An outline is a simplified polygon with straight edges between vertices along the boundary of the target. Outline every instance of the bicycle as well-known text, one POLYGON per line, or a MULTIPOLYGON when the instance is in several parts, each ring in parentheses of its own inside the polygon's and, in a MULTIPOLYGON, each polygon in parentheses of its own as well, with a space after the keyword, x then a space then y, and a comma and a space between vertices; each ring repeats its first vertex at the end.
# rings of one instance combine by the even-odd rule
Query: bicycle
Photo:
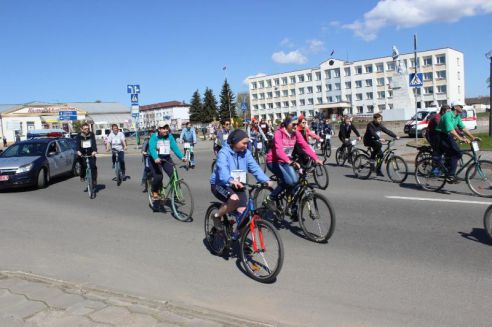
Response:
POLYGON ((320 151, 319 155, 324 158, 325 163, 329 157, 330 157, 332 152, 331 145, 331 141, 332 135, 330 134, 322 134, 320 135, 321 139, 319 143, 318 142, 318 147, 320 151))
POLYGON ((214 255, 225 256, 229 256, 232 249, 233 242, 239 241, 239 256, 242 263, 248 276, 257 281, 265 283, 269 283, 275 281, 282 268, 284 257, 284 250, 282 240, 273 226, 267 221, 262 219, 260 210, 255 209, 254 201, 251 195, 253 191, 264 184, 243 184, 248 190, 249 197, 246 209, 242 214, 237 213, 226 215, 222 217, 220 223, 214 223, 214 215, 222 205, 222 203, 215 202, 207 209, 204 222, 205 238, 209 249, 214 255), (238 233, 234 233, 233 227, 236 223, 238 233), (277 257, 272 260, 269 260, 271 256, 277 257))
POLYGON ((188 171, 190 167, 191 168, 194 168, 194 166, 191 161, 191 156, 194 152, 193 151, 194 147, 192 143, 188 142, 183 142, 184 154, 185 159, 186 157, 186 164, 185 166, 188 171))
MULTIPOLYGON (((460 166, 456 172, 456 176, 465 171, 465 181, 472 192, 477 195, 483 197, 492 197, 492 162, 488 160, 483 160, 476 154, 479 150, 479 146, 477 141, 471 141, 470 148, 471 158, 460 166)), ((448 167, 441 160, 435 161, 430 158, 423 158, 417 165, 415 172, 416 182, 425 190, 437 192, 443 188, 450 176, 448 167)), ((445 158, 446 162, 449 159, 445 158)))
POLYGON ((339 166, 344 166, 346 161, 348 160, 348 163, 351 164, 353 163, 353 159, 360 153, 358 152, 364 152, 368 154, 365 150, 356 148, 357 140, 355 139, 350 141, 351 145, 350 147, 350 151, 348 151, 349 147, 348 146, 342 147, 337 148, 335 156, 336 164, 339 166))
POLYGON ((492 205, 490 205, 485 212, 484 217, 484 229, 488 237, 492 240, 492 205))
POLYGON ((253 147, 252 148, 252 154, 254 158, 261 168, 262 168, 263 172, 266 172, 266 165, 265 154, 264 150, 265 148, 264 144, 262 140, 258 140, 255 145, 255 142, 252 143, 253 147))
POLYGON ((390 147, 396 140, 391 140, 386 143, 386 150, 385 148, 382 155, 377 155, 374 169, 371 165, 369 151, 366 151, 357 155, 353 161, 352 168, 356 177, 360 179, 368 179, 374 170, 376 170, 380 170, 384 162, 386 165, 386 171, 390 180, 395 183, 403 183, 406 179, 408 175, 408 167, 403 158, 394 154, 395 150, 390 147))
POLYGON ((117 183, 117 186, 120 186, 122 182, 123 180, 124 182, 124 177, 123 173, 121 169, 121 164, 119 160, 119 154, 118 156, 119 151, 113 149, 112 151, 112 155, 115 156, 114 171, 116 175, 115 179, 117 183))
MULTIPOLYGON (((289 216, 293 217, 298 213, 300 213, 298 222, 306 238, 317 243, 325 243, 330 239, 334 232, 336 219, 334 210, 329 200, 324 196, 316 192, 311 184, 307 181, 307 176, 315 167, 311 167, 307 169, 299 171, 299 185, 294 195, 290 195, 290 189, 284 189, 277 197, 273 214, 273 220, 279 223, 285 223, 285 216, 289 216), (292 210, 293 205, 298 205, 297 213, 292 210)), ((254 197, 255 206, 263 205, 266 198, 274 189, 264 186, 256 190, 254 197)), ((271 180, 277 180, 276 176, 272 176, 271 180)))
POLYGON ((96 193, 95 190, 96 186, 94 182, 92 174, 92 170, 90 164, 89 158, 93 157, 91 156, 82 155, 81 158, 85 159, 86 165, 85 183, 88 194, 90 199, 94 199, 96 197, 96 193))
MULTIPOLYGON (((418 146, 417 149, 418 151, 415 160, 415 167, 417 167, 418 163, 424 159, 432 159, 433 151, 431 146, 428 145, 418 146)), ((469 150, 465 150, 467 151, 463 151, 462 156, 458 162, 458 166, 459 168, 463 167, 464 164, 469 161, 472 157, 469 152, 471 151, 469 150)), ((464 180, 465 176, 466 170, 462 169, 464 170, 459 170, 459 174, 458 172, 457 174, 458 177, 464 180)))
MULTIPOLYGON (((160 212, 163 206, 165 201, 170 199, 172 212, 175 218, 181 221, 191 221, 194 208, 194 202, 190 187, 188 185, 184 180, 179 178, 177 168, 172 162, 166 161, 173 165, 173 172, 166 186, 162 185, 158 193, 159 193, 160 199, 153 200, 152 196, 152 192, 148 191, 148 199, 150 208, 155 212, 160 212)), ((149 174, 147 177, 147 189, 151 191, 153 177, 149 174)), ((165 173, 161 164, 158 168, 161 170, 163 177, 165 173)))

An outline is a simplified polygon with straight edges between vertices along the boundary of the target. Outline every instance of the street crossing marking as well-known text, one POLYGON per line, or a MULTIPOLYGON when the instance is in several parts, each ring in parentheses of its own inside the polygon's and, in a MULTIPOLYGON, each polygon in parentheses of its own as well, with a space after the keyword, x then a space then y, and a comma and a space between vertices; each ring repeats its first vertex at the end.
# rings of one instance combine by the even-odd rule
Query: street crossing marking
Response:
POLYGON ((418 201, 442 202, 458 203, 471 204, 479 204, 488 205, 492 204, 492 202, 476 201, 461 200, 457 200, 433 198, 424 198, 412 197, 392 196, 385 196, 386 198, 391 199, 409 200, 418 201))

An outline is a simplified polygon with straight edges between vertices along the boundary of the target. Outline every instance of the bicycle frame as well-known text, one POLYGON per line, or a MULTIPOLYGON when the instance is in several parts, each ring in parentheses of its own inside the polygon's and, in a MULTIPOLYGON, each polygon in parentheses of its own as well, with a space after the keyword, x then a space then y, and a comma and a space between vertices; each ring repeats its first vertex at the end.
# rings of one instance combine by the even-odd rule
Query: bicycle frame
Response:
MULTIPOLYGON (((163 185, 161 186, 160 193, 162 196, 163 194, 166 199, 173 192, 177 193, 178 189, 177 185, 180 180, 178 176, 178 173, 176 168, 174 164, 173 165, 173 173, 169 181, 165 186, 163 185)), ((159 166, 161 173, 164 176, 165 173, 161 163, 159 166)), ((167 161, 165 162, 167 162, 171 164, 171 162, 167 161)))

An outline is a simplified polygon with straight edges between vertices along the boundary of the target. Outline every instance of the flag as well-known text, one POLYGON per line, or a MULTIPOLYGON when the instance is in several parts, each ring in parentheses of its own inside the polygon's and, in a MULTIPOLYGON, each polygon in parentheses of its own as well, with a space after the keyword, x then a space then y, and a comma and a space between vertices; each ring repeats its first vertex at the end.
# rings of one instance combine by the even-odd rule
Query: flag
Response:
POLYGON ((224 66, 222 69, 225 71, 227 68, 227 66, 224 66))
POLYGON ((330 56, 334 56, 333 55, 335 52, 335 50, 333 49, 330 55, 330 56))

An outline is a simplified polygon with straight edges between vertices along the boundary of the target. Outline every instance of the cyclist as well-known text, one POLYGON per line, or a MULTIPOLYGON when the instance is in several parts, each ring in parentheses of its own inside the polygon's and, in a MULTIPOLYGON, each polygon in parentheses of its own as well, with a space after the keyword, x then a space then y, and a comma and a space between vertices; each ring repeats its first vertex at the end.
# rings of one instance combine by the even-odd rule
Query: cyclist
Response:
POLYGON ((260 121, 259 125, 262 131, 265 135, 269 133, 270 131, 270 127, 268 123, 266 122, 264 118, 263 117, 260 121))
MULTIPOLYGON (((371 148, 371 154, 370 161, 371 169, 374 169, 376 156, 382 157, 383 154, 381 150, 382 146, 382 142, 386 140, 381 138, 381 131, 388 135, 394 138, 399 139, 399 138, 395 133, 384 127, 382 123, 383 117, 380 113, 375 113, 373 116, 373 121, 368 124, 364 136, 364 145, 371 148)), ((376 172, 378 176, 384 176, 379 166, 376 172)))
POLYGON ((186 162, 186 158, 184 158, 173 136, 170 132, 169 125, 162 121, 158 122, 158 129, 156 133, 153 133, 149 140, 150 168, 153 176, 151 192, 152 192, 152 197, 155 201, 159 199, 159 191, 162 186, 163 175, 159 166, 162 166, 163 169, 168 176, 170 178, 173 173, 174 165, 171 156, 171 151, 182 161, 186 162))
POLYGON ((126 176, 125 162, 124 157, 124 151, 127 151, 127 145, 125 137, 123 133, 119 129, 118 124, 112 124, 112 132, 108 136, 106 146, 106 151, 114 150, 112 154, 112 166, 114 170, 116 159, 116 153, 118 156, 123 177, 124 180, 126 176))
MULTIPOLYGON (((184 129, 182 131, 180 136, 180 140, 185 143, 188 143, 194 146, 197 142, 196 132, 194 127, 191 126, 191 122, 187 122, 184 129)), ((192 168, 196 167, 195 166, 194 156, 194 152, 190 149, 190 163, 192 168)))
POLYGON ((231 126, 231 122, 228 120, 221 122, 222 128, 217 131, 217 137, 214 144, 214 150, 215 154, 218 154, 222 147, 227 141, 230 132, 231 126))
POLYGON ((144 164, 143 174, 142 177, 141 184, 144 188, 143 192, 148 192, 146 180, 147 178, 147 174, 151 172, 150 170, 149 153, 149 142, 150 138, 153 133, 152 129, 148 133, 148 138, 147 136, 142 144, 141 155, 142 153, 142 161, 144 164))
POLYGON ((447 182, 452 183, 457 183, 456 172, 457 168, 457 164, 462 155, 462 153, 455 139, 469 144, 470 140, 464 136, 460 136, 456 129, 456 127, 472 140, 478 140, 478 138, 474 137, 465 127, 461 119, 461 115, 464 105, 461 101, 453 101, 451 104, 451 111, 446 112, 441 118, 439 123, 436 128, 436 130, 439 134, 440 153, 445 153, 449 160, 449 177, 447 182))
POLYGON ((301 114, 298 118, 299 123, 297 127, 297 129, 301 134, 306 141, 306 142, 310 142, 308 140, 309 137, 319 141, 322 139, 312 131, 310 130, 308 126, 307 121, 304 116, 304 115, 301 114))
POLYGON ((432 113, 428 119, 429 121, 425 136, 430 145, 432 149, 432 157, 435 162, 440 161, 442 156, 440 149, 440 133, 436 129, 442 117, 447 111, 451 109, 449 105, 443 105, 438 113, 432 113))
MULTIPOLYGON (((272 208, 278 196, 284 189, 289 188, 291 196, 295 194, 298 184, 298 177, 294 168, 300 169, 300 165, 296 162, 292 160, 292 156, 295 146, 298 145, 311 159, 315 160, 317 164, 322 164, 313 150, 308 144, 302 135, 300 131, 295 128, 299 120, 295 117, 287 117, 283 122, 280 128, 275 131, 273 143, 267 154, 266 159, 268 169, 277 176, 279 181, 278 185, 266 199, 265 206, 272 208)), ((294 220, 297 210, 293 206, 292 211, 293 215, 291 216, 294 220)))
POLYGON ((218 154, 217 159, 217 163, 210 178, 211 190, 215 197, 220 200, 223 204, 213 218, 216 227, 220 226, 220 220, 222 216, 235 210, 241 214, 246 208, 247 202, 247 196, 243 183, 246 183, 246 176, 249 171, 261 183, 267 183, 271 187, 272 183, 259 166, 248 149, 249 139, 245 131, 237 129, 230 133, 227 140, 218 154))
POLYGON ((97 184, 97 169, 96 162, 97 146, 95 136, 89 129, 89 124, 85 123, 81 125, 81 132, 77 134, 76 138, 77 152, 81 166, 80 177, 80 181, 83 182, 85 181, 86 171, 86 160, 81 156, 90 156, 89 160, 89 164, 92 171, 93 185, 96 186, 97 184))
POLYGON ((247 129, 248 137, 250 138, 253 147, 256 151, 258 142, 264 142, 265 145, 267 143, 267 139, 263 131, 258 125, 256 118, 253 117, 251 123, 248 127, 247 129))
POLYGON ((341 147, 343 151, 346 146, 349 153, 352 149, 352 144, 350 141, 351 132, 353 131, 357 137, 357 140, 360 141, 361 137, 359 132, 356 127, 352 124, 352 117, 348 115, 345 115, 342 124, 340 125, 340 129, 338 135, 339 138, 342 143, 341 147))

